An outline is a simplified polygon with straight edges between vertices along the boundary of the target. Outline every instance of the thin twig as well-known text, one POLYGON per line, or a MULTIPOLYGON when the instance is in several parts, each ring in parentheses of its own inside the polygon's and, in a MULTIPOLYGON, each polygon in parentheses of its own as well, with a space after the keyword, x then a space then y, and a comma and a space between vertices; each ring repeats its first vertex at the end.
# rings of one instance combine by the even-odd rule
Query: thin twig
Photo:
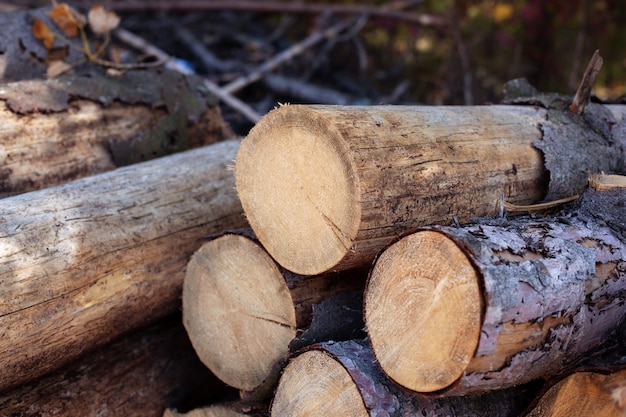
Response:
POLYGON ((229 63, 220 59, 206 48, 202 43, 198 41, 194 35, 183 27, 175 26, 174 31, 175 35, 186 45, 190 48, 191 52, 203 62, 207 70, 216 70, 220 72, 228 72, 241 65, 235 63, 229 63))
MULTIPOLYGON (((334 90, 304 82, 300 80, 286 77, 280 75, 268 73, 264 75, 263 82, 271 89, 282 94, 286 94, 313 102, 319 103, 338 104, 348 104, 352 100, 348 96, 334 90)), ((213 54, 191 33, 183 29, 177 29, 176 33, 204 65, 207 69, 216 68, 220 70, 226 70, 231 66, 221 60, 213 54)))
POLYGON ((518 212, 529 212, 542 211, 550 209, 566 203, 574 201, 578 199, 580 195, 576 195, 568 197, 548 202, 541 203, 530 205, 517 205, 504 201, 500 201, 500 207, 509 211, 518 212))
MULTIPOLYGON (((129 45, 166 63, 166 66, 181 73, 190 74, 190 70, 183 66, 173 57, 136 35, 121 28, 119 28, 114 31, 115 36, 129 45)), ((225 91, 216 84, 205 78, 204 80, 204 86, 227 105, 242 114, 253 123, 258 122, 262 117, 249 106, 229 93, 225 91)))
MULTIPOLYGON (((296 13, 317 14, 322 13, 345 14, 363 14, 394 19, 427 26, 448 26, 448 19, 443 16, 413 12, 404 10, 419 2, 413 1, 395 2, 387 6, 373 6, 354 4, 339 4, 296 2, 264 1, 252 0, 194 0, 172 1, 154 0, 149 2, 115 2, 113 8, 119 12, 151 10, 170 11, 174 10, 189 11, 230 10, 240 10, 253 12, 276 13, 296 13)), ((90 6, 91 1, 77 1, 78 5, 90 6)))
POLYGON ((582 115, 590 100, 592 88, 596 78, 603 64, 603 59, 599 54, 599 50, 596 50, 593 55, 586 69, 575 96, 570 107, 570 111, 577 114, 582 115))
POLYGON ((324 30, 313 33, 312 35, 284 50, 265 62, 248 74, 238 78, 221 88, 225 91, 232 94, 242 89, 252 83, 262 78, 267 73, 273 70, 282 64, 292 59, 317 43, 325 39, 331 38, 352 24, 344 21, 324 30))

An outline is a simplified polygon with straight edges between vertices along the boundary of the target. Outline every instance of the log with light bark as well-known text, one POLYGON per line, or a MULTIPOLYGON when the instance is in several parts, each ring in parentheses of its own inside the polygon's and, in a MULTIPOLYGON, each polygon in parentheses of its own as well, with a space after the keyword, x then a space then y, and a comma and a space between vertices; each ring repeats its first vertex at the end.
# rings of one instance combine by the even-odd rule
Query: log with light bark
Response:
POLYGON ((134 417, 160 417, 166 407, 180 407, 196 400, 198 393, 208 394, 203 401, 219 400, 223 396, 236 395, 204 367, 195 354, 182 326, 179 314, 175 314, 152 325, 125 336, 111 343, 89 352, 71 364, 31 382, 0 394, 0 416, 18 416, 22 417, 51 416, 77 417, 82 416, 134 417))
MULTIPOLYGON (((588 172, 614 172, 623 166, 622 150, 615 138, 597 133, 582 117, 565 110, 527 106, 432 107, 410 106, 379 106, 363 107, 286 105, 269 112, 250 132, 243 142, 235 165, 237 189, 249 222, 261 243, 279 264, 292 271, 303 274, 318 274, 329 270, 344 269, 367 264, 390 239, 411 227, 433 224, 450 224, 455 218, 462 222, 472 217, 494 214, 498 209, 497 201, 503 194, 510 203, 523 204, 572 196, 585 188, 588 172)), ((613 116, 605 110, 596 125, 609 125, 613 116)))
POLYGON ((303 276, 291 273, 279 267, 248 230, 228 232, 205 243, 193 256, 188 264, 183 287, 183 320, 190 338, 200 358, 221 380, 234 387, 247 391, 257 390, 257 397, 271 394, 288 353, 308 344, 330 339, 341 340, 357 337, 362 331, 362 295, 367 271, 350 271, 313 276, 303 276))
POLYGON ((540 398, 536 405, 524 416, 529 417, 584 417, 588 416, 605 417, 624 416, 626 412, 626 369, 609 373, 603 372, 580 371, 568 376, 549 388, 540 398))
POLYGON ((615 225, 626 225, 623 203, 626 199, 626 188, 616 188, 622 195, 613 201, 617 209, 594 207, 592 214, 588 208, 589 200, 583 195, 580 208, 544 218, 527 216, 512 219, 494 218, 459 227, 438 226, 419 230, 400 237, 380 254, 371 271, 366 288, 364 314, 368 332, 377 361, 391 378, 408 389, 420 392, 435 392, 440 395, 460 395, 508 387, 538 378, 554 376, 592 350, 616 331, 626 312, 626 242, 618 238, 619 229, 606 219, 612 217, 615 225))
POLYGON ((538 389, 535 385, 522 386, 513 389, 494 391, 483 395, 443 398, 431 398, 424 395, 408 393, 400 389, 382 373, 376 364, 370 347, 365 341, 330 342, 314 345, 290 360, 281 377, 271 408, 271 417, 322 417, 415 416, 496 416, 500 417, 517 416, 525 409, 538 389))
POLYGON ((110 341, 121 333, 146 324, 179 309, 185 267, 190 257, 200 246, 207 235, 246 224, 234 187, 233 171, 229 167, 240 145, 240 141, 225 141, 219 143, 92 176, 63 185, 7 198, 0 200, 0 296, 0 390, 25 382, 70 362, 87 350, 110 341))
POLYGON ((105 76, 97 72, 87 75, 69 75, 54 79, 19 81, 3 84, 0 90, 0 157, 0 198, 56 185, 86 176, 110 170, 120 166, 223 140, 224 123, 214 98, 200 90, 198 79, 171 72, 132 71, 118 77, 105 76))

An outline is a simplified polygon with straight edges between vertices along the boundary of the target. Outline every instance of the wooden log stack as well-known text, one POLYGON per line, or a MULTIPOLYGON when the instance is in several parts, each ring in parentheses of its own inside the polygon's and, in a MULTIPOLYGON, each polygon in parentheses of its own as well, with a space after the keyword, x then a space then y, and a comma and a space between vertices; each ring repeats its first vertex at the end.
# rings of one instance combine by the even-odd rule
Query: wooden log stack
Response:
MULTIPOLYGON (((571 372, 582 359, 615 338, 625 316, 626 245, 618 225, 624 223, 624 213, 617 208, 600 219, 590 206, 586 191, 579 208, 572 206, 558 216, 506 218, 501 211, 519 209, 547 200, 572 201, 587 188, 589 172, 622 172, 624 165, 622 139, 608 128, 619 125, 618 112, 595 107, 587 119, 560 109, 522 106, 495 106, 472 108, 281 106, 261 120, 242 143, 235 165, 237 189, 247 218, 257 238, 257 248, 285 270, 312 277, 364 267, 370 270, 364 293, 364 316, 368 338, 361 342, 322 343, 293 353, 280 379, 272 403, 271 415, 376 415, 380 409, 392 415, 408 414, 520 415, 531 399, 515 404, 511 400, 522 398, 519 390, 536 395, 536 383, 571 372), (350 372, 360 356, 343 352, 343 346, 357 346, 369 358, 361 371, 350 372), (388 387, 389 398, 376 398, 382 386, 388 387), (474 402, 494 406, 479 408, 474 402), (491 215, 479 221, 469 218, 491 215)), ((232 345, 260 344, 262 351, 273 344, 247 331, 232 345)), ((222 357, 211 369, 231 366, 234 361, 222 357)), ((214 302, 205 302, 206 311, 217 309, 214 302)), ((216 348, 205 339, 204 349, 216 348)), ((535 207, 545 211, 549 205, 540 204, 535 207)), ((250 299, 238 288, 243 300, 250 299)))
MULTIPOLYGON (((625 186, 618 177, 602 177, 586 192, 588 173, 623 171, 623 144, 617 110, 596 109, 592 119, 539 106, 509 105, 480 107, 375 107, 283 106, 265 116, 243 142, 231 140, 97 174, 2 199, 0 314, 0 402, 15 405, 29 391, 44 403, 45 387, 84 354, 171 314, 182 307, 182 322, 199 360, 225 384, 240 390, 240 398, 191 411, 168 409, 164 415, 362 415, 443 414, 521 416, 543 389, 575 370, 588 354, 625 342, 618 333, 626 312, 626 225, 623 208, 625 186), (554 215, 505 218, 501 207, 521 207, 585 192, 577 202, 554 215)), ((85 382, 142 342, 131 339, 118 353, 85 371, 85 382)), ((155 372, 145 356, 134 362, 128 354, 128 372, 115 368, 114 379, 131 372, 155 372)), ((152 392, 150 415, 163 414, 168 387, 162 386, 163 398, 152 392)), ((150 337, 154 359, 172 360, 160 347, 161 336, 150 337)), ((184 386, 179 374, 164 372, 162 377, 184 386)), ((612 399, 621 391, 617 375, 613 382, 612 399)))
MULTIPOLYGON (((0 255, 2 260, 0 268, 0 416, 61 415, 160 416, 166 407, 183 405, 211 375, 195 357, 182 326, 167 326, 143 332, 145 327, 179 311, 185 267, 190 257, 210 234, 247 225, 234 185, 232 165, 241 141, 224 139, 224 123, 214 100, 196 88, 198 80, 171 73, 139 71, 117 78, 83 79, 79 76, 46 81, 17 81, 1 86, 0 113, 7 137, 2 142, 3 171, 0 195, 0 255), (141 80, 165 87, 136 89, 141 80)), ((225 392, 221 382, 216 382, 218 392, 225 392)))

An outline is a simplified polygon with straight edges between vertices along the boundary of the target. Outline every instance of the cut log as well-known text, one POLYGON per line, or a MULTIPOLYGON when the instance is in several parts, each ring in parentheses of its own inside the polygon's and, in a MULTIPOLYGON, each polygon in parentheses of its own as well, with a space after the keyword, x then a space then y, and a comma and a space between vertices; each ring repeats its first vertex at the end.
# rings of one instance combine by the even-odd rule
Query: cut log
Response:
POLYGON ((288 105, 273 110, 254 127, 243 142, 236 161, 237 190, 250 224, 262 244, 278 263, 287 269, 302 274, 314 274, 366 265, 390 239, 411 227, 433 224, 450 224, 456 218, 463 223, 471 217, 495 214, 498 209, 497 201, 503 195, 511 203, 524 204, 570 196, 579 192, 586 186, 587 172, 614 172, 623 166, 622 151, 613 138, 607 138, 589 128, 584 120, 568 111, 549 110, 556 115, 548 120, 547 110, 529 106, 435 107, 387 106, 360 107, 288 105))
POLYGON ((199 91, 197 79, 166 71, 160 73, 137 70, 116 78, 95 74, 84 76, 66 76, 56 79, 19 81, 2 85, 0 89, 0 123, 3 127, 0 134, 0 198, 56 185, 132 163, 223 140, 224 123, 214 98, 199 91))
MULTIPOLYGON (((592 350, 613 333, 626 313, 626 245, 606 223, 584 214, 582 209, 544 218, 485 219, 477 223, 456 228, 440 226, 419 230, 400 237, 380 254, 373 267, 366 287, 364 315, 375 356, 381 367, 393 380, 409 389, 420 392, 435 392, 440 395, 461 395, 508 387, 538 378, 554 376, 592 350)), ((622 209, 619 215, 623 221, 626 214, 622 209)))
POLYGON ((625 416, 626 412, 626 369, 608 374, 596 372, 577 372, 567 377, 553 386, 542 396, 538 403, 528 414, 523 414, 527 417, 584 417, 588 416, 601 417, 625 416))
POLYGON ((384 416, 516 416, 527 407, 532 397, 537 391, 536 386, 525 386, 512 389, 495 391, 482 395, 445 398, 431 398, 418 394, 410 394, 400 389, 387 378, 376 365, 371 349, 368 344, 362 341, 345 341, 324 343, 313 346, 291 360, 285 369, 279 383, 271 408, 271 416, 280 417, 318 417, 349 416, 353 417, 384 416))
POLYGON ((219 400, 221 396, 234 395, 223 384, 202 365, 196 356, 181 324, 179 314, 175 314, 153 325, 133 333, 88 353, 67 366, 32 382, 0 394, 0 415, 25 417, 56 416, 160 417, 166 407, 181 406, 192 400, 198 392, 213 393, 203 400, 219 400))
POLYGON ((193 345, 201 360, 223 381, 232 386, 246 391, 259 390, 263 384, 268 395, 274 388, 283 363, 290 351, 307 344, 329 339, 342 340, 357 336, 362 330, 362 293, 365 283, 366 271, 354 271, 316 276, 304 276, 293 274, 278 266, 252 235, 250 229, 219 236, 204 244, 193 256, 188 265, 183 287, 183 321, 193 345))
POLYGON ((110 341, 121 333, 146 324, 179 309, 185 267, 189 258, 200 246, 207 235, 246 224, 234 187, 233 171, 227 168, 239 148, 239 141, 227 141, 88 177, 63 185, 7 198, 0 200, 0 326, 2 333, 0 340, 0 390, 25 382, 71 361, 87 350, 110 341))

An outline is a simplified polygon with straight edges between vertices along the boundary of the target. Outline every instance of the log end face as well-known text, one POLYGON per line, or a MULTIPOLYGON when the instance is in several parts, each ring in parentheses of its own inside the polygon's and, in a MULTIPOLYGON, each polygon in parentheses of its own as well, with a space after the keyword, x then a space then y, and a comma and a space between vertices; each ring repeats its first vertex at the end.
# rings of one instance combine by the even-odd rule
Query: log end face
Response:
POLYGON ((351 253, 360 222, 359 187, 355 168, 348 147, 341 134, 322 114, 308 107, 291 105, 278 108, 266 115, 251 131, 242 144, 236 160, 235 173, 237 190, 250 225, 261 243, 277 262, 290 271, 305 275, 314 275, 330 270, 351 253))
POLYGON ((204 244, 193 256, 189 262, 183 287, 183 322, 193 346, 202 362, 225 383, 243 390, 253 390, 269 377, 275 364, 287 355, 289 342, 296 336, 296 324, 295 311, 289 290, 277 265, 261 247, 246 237, 238 235, 225 235, 204 244))
POLYGON ((363 400, 355 383, 347 370, 328 353, 320 350, 311 350, 301 354, 293 359, 287 366, 280 381, 272 404, 271 417, 293 416, 326 417, 331 415, 353 417, 365 417, 369 415, 365 407, 363 400))
POLYGON ((404 237, 385 250, 376 261, 369 279, 365 295, 365 320, 374 352, 383 370, 394 380, 405 387, 418 392, 434 392, 448 387, 461 377, 475 353, 479 341, 483 310, 483 303, 480 288, 480 278, 466 254, 447 236, 435 231, 421 231, 404 237))

